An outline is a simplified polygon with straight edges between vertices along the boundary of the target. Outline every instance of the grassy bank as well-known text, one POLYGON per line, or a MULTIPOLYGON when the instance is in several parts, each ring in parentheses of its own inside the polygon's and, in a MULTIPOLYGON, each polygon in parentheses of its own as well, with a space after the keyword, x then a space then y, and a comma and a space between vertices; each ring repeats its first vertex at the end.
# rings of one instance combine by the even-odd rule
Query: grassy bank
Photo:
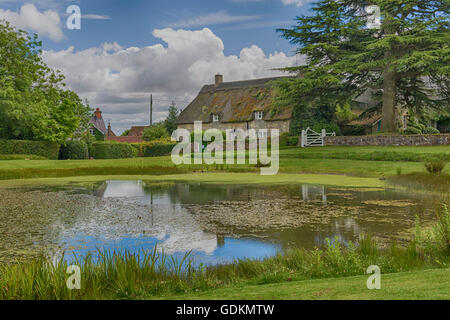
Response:
MULTIPOLYGON (((389 248, 380 248, 376 241, 366 236, 356 244, 350 243, 345 246, 336 239, 329 241, 324 248, 312 250, 293 249, 262 260, 240 260, 226 265, 193 267, 188 253, 182 260, 175 260, 155 249, 138 255, 125 253, 101 252, 96 256, 89 256, 74 263, 81 268, 81 290, 69 290, 66 285, 68 277, 66 272, 68 265, 63 259, 53 264, 43 257, 34 260, 5 265, 0 265, 0 299, 152 299, 171 298, 188 299, 206 297, 213 299, 224 298, 228 299, 241 298, 243 293, 252 292, 253 296, 246 296, 260 299, 306 297, 325 287, 326 297, 342 298, 339 294, 356 298, 357 292, 362 292, 365 282, 360 283, 368 266, 376 265, 381 269, 383 276, 394 273, 435 269, 443 269, 448 272, 450 264, 450 215, 447 208, 443 206, 435 226, 425 233, 417 223, 415 239, 406 246, 399 246, 394 243, 389 248), (303 283, 307 283, 305 287, 297 293, 292 292, 303 283), (313 279, 329 279, 317 282, 302 282, 313 279), (330 278, 345 278, 340 282, 330 278), (359 286, 359 290, 351 291, 355 286, 359 286), (355 277, 346 282, 347 277, 355 277), (331 285, 336 291, 329 290, 331 285)), ((417 280, 405 274, 393 275, 391 279, 402 288, 408 285, 408 294, 421 288, 426 288, 425 283, 431 280, 437 282, 443 270, 435 270, 431 275, 426 272, 412 273, 419 276, 417 280)), ((442 293, 450 289, 448 280, 441 278, 441 283, 435 288, 421 295, 422 298, 442 298, 442 293)), ((396 293, 398 289, 387 285, 386 297, 401 298, 396 293)), ((370 297, 367 293, 360 298, 370 297)), ((378 297, 382 297, 380 290, 378 297)))
POLYGON ((368 290, 366 284, 369 275, 339 278, 308 280, 262 285, 230 286, 226 288, 211 290, 180 295, 163 296, 162 299, 189 300, 301 300, 419 300, 450 300, 450 294, 450 268, 388 274, 381 274, 381 290, 368 290))
POLYGON ((108 175, 86 176, 78 176, 58 178, 40 178, 21 180, 0 180, 0 187, 12 187, 46 185, 79 184, 87 184, 109 180, 142 180, 149 183, 165 181, 166 182, 192 182, 222 184, 238 184, 251 185, 256 184, 260 185, 291 184, 315 184, 333 186, 367 188, 383 188, 385 185, 384 181, 376 178, 363 178, 359 177, 317 174, 280 174, 272 176, 262 176, 256 173, 231 173, 207 172, 207 173, 159 175, 108 175))
POLYGON ((407 174, 403 174, 399 175, 391 176, 387 178, 387 183, 393 186, 397 186, 414 189, 422 189, 444 193, 449 193, 450 187, 450 174, 439 174, 417 173, 411 173, 407 174))
MULTIPOLYGON (((394 175, 400 170, 404 174, 415 172, 426 172, 422 162, 416 162, 431 156, 435 156, 446 159, 450 157, 450 147, 422 147, 418 148, 406 147, 348 147, 326 147, 324 148, 288 148, 280 150, 280 173, 301 173, 334 174, 349 175, 365 177, 384 177, 394 175)), ((47 177, 64 177, 102 175, 151 175, 174 174, 193 172, 260 172, 259 168, 254 165, 185 165, 175 166, 169 157, 156 157, 154 158, 141 158, 106 160, 70 160, 66 161, 44 160, 26 160, 0 161, 0 180, 11 179, 25 179, 47 177)), ((450 165, 444 171, 450 174, 450 165)))

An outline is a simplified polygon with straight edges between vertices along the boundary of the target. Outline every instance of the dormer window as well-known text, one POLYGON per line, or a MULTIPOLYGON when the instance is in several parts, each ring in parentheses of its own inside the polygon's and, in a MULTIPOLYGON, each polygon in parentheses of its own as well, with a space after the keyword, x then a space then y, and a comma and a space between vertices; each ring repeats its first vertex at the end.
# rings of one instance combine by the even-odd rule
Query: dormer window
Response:
POLYGON ((255 120, 262 120, 263 118, 263 112, 261 111, 256 111, 255 114, 255 120))
POLYGON ((219 122, 219 115, 217 114, 213 114, 212 117, 212 121, 215 122, 219 122))

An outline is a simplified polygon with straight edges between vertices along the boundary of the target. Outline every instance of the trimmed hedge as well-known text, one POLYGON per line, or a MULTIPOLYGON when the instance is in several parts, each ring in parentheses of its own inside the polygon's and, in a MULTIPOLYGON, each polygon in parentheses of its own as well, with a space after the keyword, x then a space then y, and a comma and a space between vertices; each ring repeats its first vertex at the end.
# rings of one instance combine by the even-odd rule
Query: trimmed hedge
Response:
POLYGON ((16 140, 0 140, 0 154, 8 154, 15 155, 22 154, 31 155, 35 155, 43 157, 54 160, 58 160, 60 145, 52 142, 42 141, 16 140))
POLYGON ((172 151, 176 144, 155 144, 157 145, 149 146, 145 146, 144 149, 144 157, 152 157, 165 156, 171 154, 172 151))
POLYGON ((113 159, 130 158, 134 158, 135 152, 133 148, 130 144, 126 143, 121 143, 113 141, 103 141, 101 142, 93 142, 89 149, 89 154, 91 158, 98 159, 113 159))
POLYGON ((14 155, 15 154, 4 155, 0 154, 0 160, 48 160, 48 158, 40 156, 34 155, 24 155, 26 154, 14 155))
POLYGON ((59 159, 62 160, 69 160, 67 159, 76 160, 84 160, 89 158, 89 156, 88 145, 83 141, 68 141, 65 143, 66 144, 61 146, 59 154, 59 159))

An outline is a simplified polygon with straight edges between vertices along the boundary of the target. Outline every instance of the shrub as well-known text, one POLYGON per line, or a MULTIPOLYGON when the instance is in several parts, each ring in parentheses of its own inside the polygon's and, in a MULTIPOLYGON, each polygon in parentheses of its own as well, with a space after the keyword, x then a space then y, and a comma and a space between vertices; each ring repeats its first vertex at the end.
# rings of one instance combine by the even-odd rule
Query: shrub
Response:
POLYGON ((441 174, 446 164, 443 160, 435 158, 431 158, 433 159, 428 159, 424 164, 427 171, 431 174, 441 174))
POLYGON ((156 124, 144 130, 143 135, 143 139, 146 141, 151 141, 163 138, 169 136, 167 130, 163 124, 156 124))
MULTIPOLYGON (((331 133, 335 131, 336 135, 341 135, 341 132, 339 126, 335 123, 331 122, 319 121, 320 122, 316 122, 311 126, 310 127, 311 129, 318 133, 321 133, 322 129, 325 129, 327 133, 331 133)), ((306 130, 306 126, 304 129, 306 130)))
POLYGON ((40 156, 34 155, 26 155, 22 154, 18 155, 1 155, 0 153, 0 160, 48 160, 48 158, 40 156))
POLYGON ((297 146, 299 142, 299 136, 289 136, 287 140, 287 145, 290 146, 297 146))
POLYGON ((132 143, 131 145, 134 150, 135 156, 138 157, 144 157, 144 152, 146 147, 151 147, 155 145, 162 145, 171 144, 175 143, 168 137, 167 137, 160 139, 142 143, 132 143))
POLYGON ((16 140, 15 140, 0 140, 0 154, 12 154, 16 155, 21 154, 31 155, 35 155, 55 160, 58 159, 60 145, 51 142, 43 141, 16 140))
POLYGON ((420 134, 422 133, 420 129, 415 127, 409 127, 402 132, 405 134, 420 134))
POLYGON ((113 141, 105 141, 101 142, 93 142, 89 149, 89 154, 91 158, 98 159, 113 159, 128 158, 132 158, 135 153, 132 146, 127 143, 121 143, 113 141))
POLYGON ((431 127, 427 127, 421 132, 424 134, 440 134, 440 131, 439 130, 435 128, 430 126, 431 127))
POLYGON ((280 134, 280 144, 279 142, 280 147, 284 147, 289 145, 288 144, 289 133, 287 132, 280 134))
POLYGON ((156 145, 149 146, 145 146, 144 149, 144 157, 155 157, 169 155, 175 146, 177 144, 154 144, 156 145))
POLYGON ((89 158, 88 145, 83 141, 68 141, 63 145, 61 146, 59 154, 59 159, 62 160, 72 159, 73 160, 80 160, 87 159, 89 158))

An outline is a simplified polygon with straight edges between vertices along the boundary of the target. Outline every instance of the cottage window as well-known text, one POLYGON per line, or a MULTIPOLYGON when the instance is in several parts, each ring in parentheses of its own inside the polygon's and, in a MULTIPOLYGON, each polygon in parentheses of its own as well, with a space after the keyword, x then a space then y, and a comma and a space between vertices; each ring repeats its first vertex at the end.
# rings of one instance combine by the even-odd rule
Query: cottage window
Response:
POLYGON ((213 122, 219 122, 219 115, 217 114, 213 114, 212 117, 213 122))
POLYGON ((95 134, 94 129, 92 128, 90 128, 90 133, 93 137, 95 134))
POLYGON ((262 120, 263 118, 263 112, 261 111, 256 111, 255 114, 255 119, 258 120, 262 120))
POLYGON ((258 130, 258 138, 266 138, 267 136, 267 130, 258 130))

